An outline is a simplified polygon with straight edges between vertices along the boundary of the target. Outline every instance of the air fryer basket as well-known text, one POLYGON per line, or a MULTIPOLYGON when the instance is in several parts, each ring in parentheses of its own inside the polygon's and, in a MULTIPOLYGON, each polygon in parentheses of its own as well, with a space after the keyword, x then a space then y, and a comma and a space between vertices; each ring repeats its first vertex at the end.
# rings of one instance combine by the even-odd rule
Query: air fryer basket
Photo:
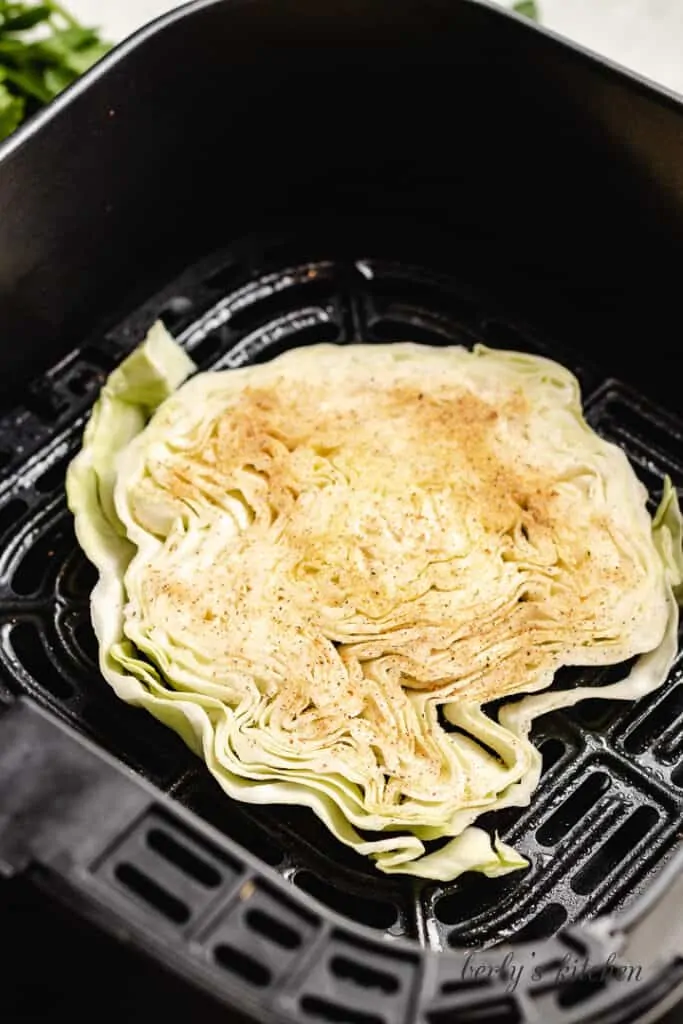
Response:
MULTIPOLYGON (((92 919, 256 1020, 345 1021, 356 1024, 655 1020, 683 988, 683 948, 676 904, 683 891, 679 845, 683 798, 683 688, 678 665, 660 692, 636 704, 591 701, 539 721, 534 732, 545 762, 543 780, 529 808, 492 816, 485 823, 529 856, 530 870, 493 881, 470 875, 445 885, 386 877, 333 840, 311 813, 291 808, 243 806, 230 802, 177 738, 144 713, 120 704, 99 676, 87 603, 94 576, 76 545, 64 495, 64 470, 79 443, 87 412, 106 375, 160 315, 203 368, 237 366, 315 341, 402 340, 518 348, 554 357, 578 373, 590 423, 624 448, 655 503, 665 474, 683 485, 683 424, 675 417, 677 352, 675 275, 680 245, 683 114, 676 103, 516 19, 472 1, 326 4, 212 0, 165 19, 120 50, 0 153, 0 336, 4 339, 0 451, 0 870, 9 877, 26 874, 92 919)), ((613 670, 576 673, 563 681, 602 685, 615 677, 613 670)))

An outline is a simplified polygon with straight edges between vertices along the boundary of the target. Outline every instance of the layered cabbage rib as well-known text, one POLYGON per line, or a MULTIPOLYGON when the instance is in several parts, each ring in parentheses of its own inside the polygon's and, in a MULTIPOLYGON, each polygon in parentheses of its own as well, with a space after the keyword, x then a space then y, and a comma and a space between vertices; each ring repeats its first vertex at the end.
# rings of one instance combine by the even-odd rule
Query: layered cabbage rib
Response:
POLYGON ((231 797, 250 802, 309 805, 340 840, 373 857, 381 870, 449 880, 469 869, 496 876, 526 864, 514 850, 472 824, 483 812, 528 803, 540 776, 540 755, 527 736, 533 717, 589 696, 634 698, 663 683, 676 653, 678 610, 675 595, 683 578, 680 512, 669 484, 654 525, 646 512, 645 493, 622 451, 598 437, 582 418, 578 383, 568 371, 547 359, 516 353, 408 344, 321 346, 295 350, 261 366, 198 375, 173 392, 194 367, 159 325, 105 386, 67 479, 79 542, 101 573, 91 600, 103 674, 123 700, 146 707, 185 738, 231 797), (548 690, 559 667, 614 664, 641 655, 624 682, 599 689, 548 690), (503 698, 496 714, 486 706, 503 698), (427 840, 443 840, 428 853, 427 840))

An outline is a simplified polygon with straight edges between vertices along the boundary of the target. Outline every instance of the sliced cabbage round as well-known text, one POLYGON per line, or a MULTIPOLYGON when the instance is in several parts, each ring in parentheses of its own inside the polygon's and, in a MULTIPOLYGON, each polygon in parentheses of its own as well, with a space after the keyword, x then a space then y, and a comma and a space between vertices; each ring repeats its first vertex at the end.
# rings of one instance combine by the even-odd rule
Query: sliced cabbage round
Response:
POLYGON ((79 543, 100 572, 91 603, 102 673, 121 699, 146 708, 181 735, 231 797, 245 802, 308 805, 340 841, 373 858, 381 871, 447 880, 471 869, 493 877, 526 866, 523 856, 473 824, 485 812, 528 803, 540 777, 541 758, 527 734, 535 716, 588 697, 638 698, 664 682, 676 654, 679 595, 683 581, 681 515, 669 481, 654 523, 647 514, 645 492, 621 450, 597 436, 583 419, 577 381, 557 363, 522 353, 409 344, 318 346, 291 351, 264 365, 198 375, 180 387, 195 366, 159 324, 111 377, 99 397, 66 483, 79 543), (640 655, 624 681, 603 688, 549 689, 560 666, 613 665, 640 655), (495 718, 485 705, 507 697, 495 718))

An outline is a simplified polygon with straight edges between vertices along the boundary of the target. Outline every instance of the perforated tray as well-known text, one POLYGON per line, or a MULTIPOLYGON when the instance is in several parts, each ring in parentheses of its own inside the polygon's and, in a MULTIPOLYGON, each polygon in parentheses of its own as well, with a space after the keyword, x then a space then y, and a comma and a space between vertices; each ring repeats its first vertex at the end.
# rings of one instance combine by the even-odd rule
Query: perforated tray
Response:
MULTIPOLYGON (((305 1019, 348 1020, 356 1024, 415 1019, 423 1010, 430 1024, 453 1019, 428 1010, 425 992, 417 999, 411 972, 424 983, 420 957, 394 943, 350 960, 337 938, 327 961, 318 950, 320 909, 293 901, 300 890, 350 920, 390 940, 416 939, 422 948, 486 951, 508 940, 529 944, 526 957, 580 958, 582 946, 558 949, 543 943, 570 924, 630 907, 677 849, 683 808, 683 688, 679 663, 661 691, 637 705, 587 701, 571 712, 548 715, 535 726, 534 738, 543 753, 544 776, 530 807, 483 819, 530 859, 530 869, 495 881, 469 875, 447 885, 388 878, 334 840, 313 815, 303 809, 245 807, 229 801, 180 741, 150 717, 118 702, 99 674, 87 603, 94 575, 76 545, 64 495, 64 469, 78 446, 87 412, 108 371, 138 342, 153 319, 160 315, 202 368, 236 366, 269 358, 289 347, 316 342, 415 340, 438 344, 485 344, 535 351, 559 359, 579 375, 588 419, 602 435, 621 444, 656 502, 664 473, 683 484, 683 426, 570 350, 536 334, 463 282, 419 266, 376 259, 365 251, 338 259, 332 251, 312 261, 289 240, 246 243, 201 263, 114 330, 69 354, 0 419, 0 547, 0 700, 10 707, 22 695, 78 730, 280 875, 292 887, 290 896, 246 876, 243 861, 180 835, 170 811, 149 809, 131 832, 108 836, 108 846, 88 868, 94 881, 154 913, 159 938, 170 928, 212 950, 213 985, 216 965, 250 991, 264 992, 305 1019), (285 992, 291 973, 311 946, 306 975, 310 992, 289 1006, 285 992), (340 1017, 325 994, 331 974, 345 994, 340 1017), (398 973, 382 973, 382 948, 402 965, 398 973), (228 892, 234 895, 231 913, 209 927, 228 892), (230 914, 239 916, 240 942, 219 939, 235 925, 230 914), (364 993, 357 1007, 351 995, 356 989, 364 993)), ((465 973, 441 994, 475 1001, 478 1022, 532 1020, 539 993, 529 1003, 524 984, 470 988, 465 973)), ((610 979, 577 988, 569 970, 543 989, 545 1013, 571 1014, 573 1002, 607 996, 610 979)), ((602 685, 620 670, 577 672, 577 681, 602 685)))

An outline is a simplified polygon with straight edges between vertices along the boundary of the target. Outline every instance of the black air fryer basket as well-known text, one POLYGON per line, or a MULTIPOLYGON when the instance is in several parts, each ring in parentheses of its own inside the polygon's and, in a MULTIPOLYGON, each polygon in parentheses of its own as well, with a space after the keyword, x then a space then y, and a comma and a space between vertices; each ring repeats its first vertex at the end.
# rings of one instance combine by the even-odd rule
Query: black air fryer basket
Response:
MULTIPOLYGON (((307 810, 231 803, 177 738, 145 713, 119 703, 98 674, 88 603, 94 576, 76 545, 64 494, 64 469, 78 446, 88 410, 107 374, 160 316, 203 368, 236 366, 317 341, 404 340, 514 348, 550 355, 578 373, 590 424, 623 447, 656 503, 666 474, 683 485, 683 424, 676 414, 682 381, 680 283, 683 250, 683 108, 677 100, 554 38, 521 18, 472 0, 201 0, 158 22, 124 45, 0 149, 0 866, 4 891, 29 883, 213 997, 231 1020, 373 1024, 530 1024, 655 1021, 683 994, 683 853, 683 683, 679 666, 659 692, 635 705, 593 700, 536 723, 545 774, 529 808, 492 815, 485 823, 529 857, 530 869, 493 881, 470 875, 446 885, 387 877, 339 844, 307 810)), ((596 688, 616 677, 613 670, 579 674, 596 688)))

